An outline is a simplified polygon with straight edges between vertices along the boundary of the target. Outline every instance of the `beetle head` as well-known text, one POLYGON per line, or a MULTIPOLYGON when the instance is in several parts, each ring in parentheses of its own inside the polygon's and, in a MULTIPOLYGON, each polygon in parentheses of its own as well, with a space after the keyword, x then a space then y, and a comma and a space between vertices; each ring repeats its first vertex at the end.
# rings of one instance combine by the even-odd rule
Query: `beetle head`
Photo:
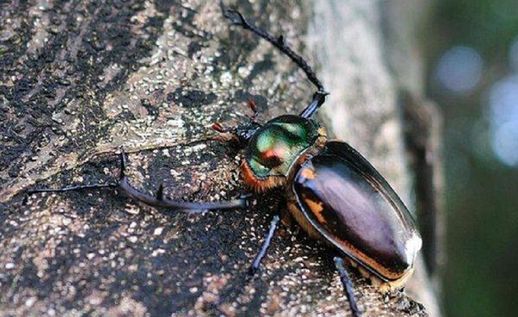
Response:
POLYGON ((218 121, 212 125, 212 129, 219 132, 219 136, 215 137, 216 140, 229 143, 236 148, 241 149, 245 148, 255 133, 261 128, 260 124, 254 121, 232 128, 226 128, 222 126, 218 121))

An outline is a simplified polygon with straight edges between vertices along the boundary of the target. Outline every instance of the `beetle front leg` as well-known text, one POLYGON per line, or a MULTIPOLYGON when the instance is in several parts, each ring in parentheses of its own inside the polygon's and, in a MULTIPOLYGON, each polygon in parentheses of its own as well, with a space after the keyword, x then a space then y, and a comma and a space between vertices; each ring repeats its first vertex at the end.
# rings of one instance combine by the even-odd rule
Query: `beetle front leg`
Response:
POLYGON ((120 190, 128 197, 154 207, 168 208, 189 213, 203 213, 208 210, 225 209, 244 208, 248 206, 248 202, 247 197, 242 195, 240 198, 226 201, 210 202, 193 202, 172 200, 164 196, 163 191, 163 186, 160 185, 155 195, 148 194, 132 186, 128 178, 125 173, 126 163, 126 154, 121 150, 120 157, 120 169, 119 180, 115 183, 100 184, 71 186, 58 189, 39 189, 31 190, 26 193, 31 194, 45 192, 64 192, 81 190, 110 188, 120 190))
POLYGON ((68 186, 56 189, 46 188, 41 188, 37 189, 29 190, 25 193, 29 194, 49 192, 58 192, 56 193, 63 192, 76 191, 80 190, 95 189, 114 188, 118 187, 118 183, 107 183, 105 184, 96 184, 78 185, 68 186))
POLYGON ((345 268, 343 259, 337 256, 333 259, 335 263, 336 268, 339 273, 341 281, 349 303, 353 317, 360 317, 361 315, 360 311, 357 305, 353 290, 353 286, 346 268, 345 268))
POLYGON ((269 229, 262 244, 259 252, 254 259, 252 264, 248 272, 250 275, 254 275, 258 270, 260 265, 261 260, 263 259, 271 243, 271 241, 275 233, 278 226, 280 220, 280 216, 277 214, 273 216, 273 217, 270 224, 269 229))

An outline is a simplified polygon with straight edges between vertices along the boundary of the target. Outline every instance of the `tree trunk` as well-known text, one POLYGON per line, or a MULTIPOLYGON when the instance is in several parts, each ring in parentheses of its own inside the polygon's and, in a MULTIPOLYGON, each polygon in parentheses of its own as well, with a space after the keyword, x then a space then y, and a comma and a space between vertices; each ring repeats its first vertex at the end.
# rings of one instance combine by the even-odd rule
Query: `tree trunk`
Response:
MULTIPOLYGON (((269 194, 255 195, 250 210, 227 210, 195 216, 143 206, 108 189, 60 194, 23 194, 29 187, 60 187, 65 185, 110 182, 118 176, 117 150, 122 147, 129 154, 128 175, 135 186, 152 193, 162 182, 167 196, 188 200, 225 200, 245 192, 238 170, 241 155, 224 145, 209 140, 211 123, 218 121, 230 126, 247 121, 246 100, 251 99, 257 104, 262 122, 284 113, 298 113, 309 102, 314 90, 299 70, 268 43, 239 28, 229 27, 215 1, 194 0, 177 2, 118 2, 101 5, 94 1, 11 3, 1 6, 0 59, 1 144, 0 171, 0 236, 3 246, 0 252, 0 310, 7 315, 160 315, 189 316, 212 315, 348 315, 349 308, 327 248, 306 236, 295 224, 282 225, 256 278, 247 279, 246 271, 263 238, 276 205, 276 198, 269 194)), ((356 147, 382 172, 410 206, 411 188, 397 97, 403 85, 388 69, 394 65, 389 58, 408 48, 391 48, 384 41, 383 7, 394 7, 373 1, 294 1, 237 1, 236 7, 258 24, 274 34, 284 34, 289 44, 316 66, 331 96, 319 115, 332 134, 356 147)), ((424 303, 425 309, 401 291, 384 295, 353 270, 354 291, 365 316, 418 316, 439 314, 424 266, 419 260, 411 296, 424 303)))

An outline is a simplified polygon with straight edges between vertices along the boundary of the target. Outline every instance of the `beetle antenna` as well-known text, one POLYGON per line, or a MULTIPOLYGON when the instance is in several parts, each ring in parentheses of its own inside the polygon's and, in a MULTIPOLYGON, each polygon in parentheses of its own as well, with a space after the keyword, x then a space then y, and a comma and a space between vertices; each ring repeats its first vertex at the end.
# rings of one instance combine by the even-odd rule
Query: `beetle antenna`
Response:
POLYGON ((249 30, 258 36, 268 41, 298 65, 304 72, 308 78, 316 87, 318 91, 323 92, 325 91, 323 85, 307 62, 299 55, 286 45, 284 36, 275 37, 262 29, 249 22, 239 11, 232 9, 228 9, 222 6, 224 16, 234 25, 240 26, 247 30, 249 30))
POLYGON ((275 37, 264 30, 251 23, 237 10, 226 8, 221 1, 220 3, 224 15, 233 25, 238 25, 264 39, 271 43, 275 47, 285 54, 303 70, 309 80, 316 86, 317 90, 310 105, 305 108, 301 114, 302 117, 308 118, 312 116, 316 111, 325 101, 325 96, 329 94, 326 92, 322 83, 318 78, 316 74, 303 57, 298 54, 294 51, 286 44, 284 36, 275 37))

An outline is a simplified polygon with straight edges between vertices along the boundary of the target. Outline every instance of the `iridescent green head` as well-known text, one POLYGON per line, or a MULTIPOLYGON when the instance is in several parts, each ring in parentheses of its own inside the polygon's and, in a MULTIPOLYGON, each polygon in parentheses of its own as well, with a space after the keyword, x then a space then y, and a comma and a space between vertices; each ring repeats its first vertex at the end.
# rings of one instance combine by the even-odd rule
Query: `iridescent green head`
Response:
POLYGON ((309 147, 314 144, 319 135, 318 131, 318 127, 314 121, 293 115, 285 115, 276 118, 268 122, 258 130, 254 134, 250 140, 246 149, 244 169, 245 181, 251 185, 257 187, 253 182, 264 180, 271 176, 279 176, 286 177, 292 164, 296 161, 300 154, 309 147))

